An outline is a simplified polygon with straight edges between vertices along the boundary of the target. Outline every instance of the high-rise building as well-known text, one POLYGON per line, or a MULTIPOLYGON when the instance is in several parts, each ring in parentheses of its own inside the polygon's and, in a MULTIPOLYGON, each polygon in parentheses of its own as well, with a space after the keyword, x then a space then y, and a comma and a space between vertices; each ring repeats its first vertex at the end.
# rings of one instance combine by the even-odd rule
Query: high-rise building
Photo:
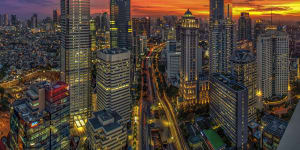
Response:
POLYGON ((248 90, 248 122, 256 121, 256 117, 257 99, 256 95, 257 89, 257 75, 256 58, 254 54, 248 50, 236 50, 231 57, 231 72, 237 81, 243 84, 248 90))
POLYGON ((239 150, 247 148, 248 130, 247 132, 248 126, 248 91, 246 87, 239 83, 234 80, 230 79, 234 78, 229 75, 223 75, 219 73, 215 73, 211 75, 210 82, 210 89, 209 93, 210 99, 210 115, 213 120, 223 129, 225 134, 229 137, 231 141, 239 150))
POLYGON ((15 15, 11 15, 11 24, 12 26, 16 26, 17 24, 17 16, 15 15))
POLYGON ((197 84, 198 76, 201 71, 202 67, 200 62, 199 59, 201 59, 202 53, 199 47, 198 34, 199 25, 197 21, 190 11, 191 10, 187 10, 182 18, 181 23, 180 32, 181 40, 181 57, 180 76, 181 80, 180 84, 181 88, 181 92, 183 99, 183 100, 187 105, 194 104, 197 102, 197 84))
POLYGON ((264 21, 260 19, 256 20, 256 21, 254 25, 254 32, 253 43, 255 51, 257 51, 257 42, 259 35, 264 33, 265 31, 265 29, 266 25, 264 21))
POLYGON ((88 117, 90 115, 91 105, 90 84, 91 79, 90 66, 90 47, 91 49, 90 40, 90 27, 89 23, 90 15, 90 0, 83 0, 79 1, 73 0, 61 0, 61 24, 62 28, 61 45, 61 77, 70 87, 70 122, 72 126, 76 125, 76 127, 83 127, 87 121, 88 117))
POLYGON ((8 14, 4 14, 3 18, 3 22, 4 26, 8 26, 9 25, 9 21, 8 14))
POLYGON ((226 73, 229 71, 230 57, 235 48, 234 26, 234 23, 232 19, 232 8, 231 3, 226 4, 225 10, 226 14, 224 19, 224 14, 218 14, 220 10, 224 11, 224 8, 218 8, 221 2, 222 1, 222 6, 224 6, 224 1, 222 0, 216 1, 217 0, 212 0, 211 3, 211 9, 213 10, 210 15, 209 44, 209 68, 210 74, 219 72, 222 73, 226 73), (217 4, 214 3, 218 3, 218 6, 213 6, 217 4), (216 8, 212 8, 213 7, 218 7, 216 8), (214 9, 218 9, 218 11, 216 10, 214 9), (217 13, 218 15, 215 14, 217 13))
POLYGON ((142 35, 145 33, 146 33, 146 35, 149 39, 150 35, 150 17, 144 17, 142 18, 132 18, 132 22, 133 36, 142 35))
POLYGON ((3 18, 1 14, 0 15, 0 26, 4 25, 3 24, 3 18))
POLYGON ((111 48, 125 48, 131 51, 132 44, 131 41, 131 36, 132 32, 130 16, 130 0, 110 0, 110 30, 111 48))
POLYGON ((101 17, 101 21, 100 28, 102 32, 110 31, 109 30, 109 25, 108 16, 107 12, 104 12, 101 17))
POLYGON ((58 13, 56 9, 54 10, 53 11, 53 23, 54 25, 58 24, 58 13))
POLYGON ((37 14, 33 14, 33 16, 31 18, 31 22, 32 28, 37 28, 38 26, 38 19, 37 14))
POLYGON ((181 52, 172 51, 168 51, 167 54, 167 66, 166 70, 168 78, 168 81, 172 83, 173 81, 177 81, 178 78, 179 80, 180 70, 180 65, 181 61, 180 63, 181 52))
POLYGON ((215 21, 219 22, 219 21, 224 19, 224 0, 210 0, 210 11, 209 20, 211 25, 215 23, 217 22, 215 21))
POLYGON ((242 12, 240 17, 238 21, 238 41, 245 40, 252 41, 252 24, 251 19, 249 13, 245 12, 242 12))
POLYGON ((257 58, 258 80, 258 95, 260 95, 263 100, 270 98, 274 96, 288 96, 289 70, 289 35, 284 32, 278 31, 274 28, 266 30, 266 33, 262 34, 258 37, 257 44, 257 58))
POLYGON ((127 128, 126 126, 121 124, 122 118, 119 114, 113 111, 107 110, 99 110, 101 111, 93 112, 93 117, 89 119, 88 118, 87 129, 87 141, 89 149, 94 150, 102 149, 113 150, 123 149, 126 145, 127 137, 127 128))
POLYGON ((123 119, 122 123, 127 123, 130 121, 131 109, 130 81, 130 51, 123 49, 116 48, 114 49, 109 49, 103 50, 98 52, 97 56, 99 63, 97 66, 96 88, 97 92, 97 106, 98 110, 102 110, 106 109, 107 110, 116 111, 123 119))
POLYGON ((31 86, 26 92, 26 98, 20 100, 16 100, 12 105, 13 111, 11 111, 10 130, 10 149, 14 150, 25 149, 69 149, 70 142, 69 121, 69 111, 70 107, 68 85, 62 82, 58 82, 53 84, 46 82, 40 82, 31 86))

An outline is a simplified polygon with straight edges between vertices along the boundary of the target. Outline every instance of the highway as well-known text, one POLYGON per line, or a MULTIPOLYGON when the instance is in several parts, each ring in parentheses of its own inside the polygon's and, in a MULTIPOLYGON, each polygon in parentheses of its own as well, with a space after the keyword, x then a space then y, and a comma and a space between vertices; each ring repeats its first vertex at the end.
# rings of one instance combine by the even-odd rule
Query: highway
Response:
MULTIPOLYGON (((174 112, 174 109, 170 102, 170 101, 166 95, 165 91, 162 92, 164 93, 159 93, 159 90, 155 90, 155 93, 163 109, 170 124, 170 128, 171 134, 175 141, 174 140, 176 148, 176 149, 181 150, 187 150, 189 149, 179 127, 177 118, 174 112)), ((156 89, 158 89, 157 76, 155 75, 155 71, 152 72, 152 78, 153 76, 152 82, 155 86, 156 89)), ((157 46, 156 52, 160 53, 165 46, 165 44, 161 44, 158 48, 157 46)), ((147 56, 149 57, 151 56, 153 61, 155 56, 150 53, 151 54, 147 56)), ((152 70, 156 70, 158 68, 154 68, 154 66, 152 63, 151 68, 152 70)), ((158 77, 162 79, 162 76, 160 72, 158 77)), ((158 66, 157 63, 156 66, 158 66)))

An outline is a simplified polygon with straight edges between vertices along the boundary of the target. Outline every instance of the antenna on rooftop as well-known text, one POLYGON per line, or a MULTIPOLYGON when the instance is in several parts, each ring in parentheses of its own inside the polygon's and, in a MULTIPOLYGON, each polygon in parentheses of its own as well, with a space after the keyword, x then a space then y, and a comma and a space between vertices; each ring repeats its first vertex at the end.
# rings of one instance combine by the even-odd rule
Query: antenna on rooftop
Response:
POLYGON ((272 14, 273 16, 272 11, 272 7, 271 9, 271 25, 273 25, 272 18, 272 14))

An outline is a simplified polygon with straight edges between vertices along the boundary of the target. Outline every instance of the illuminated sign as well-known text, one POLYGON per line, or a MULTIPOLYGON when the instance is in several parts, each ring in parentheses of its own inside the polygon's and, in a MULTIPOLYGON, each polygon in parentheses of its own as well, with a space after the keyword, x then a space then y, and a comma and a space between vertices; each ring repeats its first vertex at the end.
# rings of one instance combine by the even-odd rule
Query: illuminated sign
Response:
POLYGON ((39 125, 37 124, 40 122, 36 121, 32 123, 31 124, 31 128, 33 128, 39 125))

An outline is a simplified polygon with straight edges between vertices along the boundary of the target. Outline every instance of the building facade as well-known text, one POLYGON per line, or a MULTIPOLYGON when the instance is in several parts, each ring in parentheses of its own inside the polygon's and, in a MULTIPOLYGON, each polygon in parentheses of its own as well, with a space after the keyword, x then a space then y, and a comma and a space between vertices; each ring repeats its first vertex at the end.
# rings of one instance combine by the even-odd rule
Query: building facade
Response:
POLYGON ((83 0, 79 1, 73 0, 61 0, 61 24, 62 28, 61 43, 61 79, 67 83, 70 87, 70 97, 71 125, 79 128, 85 126, 87 119, 90 114, 91 104, 90 84, 91 80, 90 65, 91 50, 90 35, 90 0, 83 0))
POLYGON ((124 127, 121 123, 122 118, 121 117, 118 113, 107 110, 102 110, 100 111, 94 112, 92 118, 88 119, 87 128, 87 141, 89 149, 94 150, 119 150, 123 149, 126 145, 127 137, 127 129, 125 125, 124 127))
POLYGON ((69 121, 70 113, 70 109, 68 85, 62 82, 58 82, 54 84, 51 84, 47 82, 42 82, 31 86, 29 90, 26 91, 26 98, 15 101, 12 105, 10 124, 10 131, 9 135, 10 139, 10 149, 14 150, 29 149, 49 149, 54 150, 69 149, 70 143, 69 121))
POLYGON ((110 35, 111 43, 110 48, 125 48, 129 50, 133 49, 132 48, 132 27, 130 13, 130 9, 131 3, 130 5, 130 0, 110 0, 110 35))
POLYGON ((202 53, 199 49, 198 32, 199 25, 198 22, 189 10, 187 10, 182 18, 181 22, 180 33, 181 39, 180 37, 181 47, 181 59, 180 74, 181 82, 180 80, 181 93, 184 102, 188 104, 195 104, 197 101, 197 82, 198 76, 201 71, 202 67, 200 63, 199 59, 201 59, 202 53))
POLYGON ((274 28, 269 28, 266 33, 262 34, 258 37, 257 46, 257 58, 258 80, 258 93, 262 99, 268 99, 274 96, 280 96, 280 97, 288 95, 289 71, 289 38, 288 34, 284 32, 278 31, 274 28))
POLYGON ((245 12, 242 12, 240 17, 238 21, 238 41, 245 40, 252 41, 252 24, 251 19, 249 13, 245 12))
POLYGON ((248 130, 247 132, 248 126, 248 92, 246 87, 232 79, 234 78, 229 75, 223 75, 218 73, 216 74, 212 74, 210 78, 210 89, 209 93, 210 99, 210 115, 213 120, 223 129, 227 137, 229 137, 234 146, 238 149, 247 149, 248 130))
POLYGON ((231 72, 238 82, 242 83, 248 90, 248 121, 249 123, 253 121, 256 122, 256 109, 258 104, 258 100, 256 95, 257 89, 257 75, 256 58, 253 53, 252 53, 248 50, 239 50, 234 52, 231 58, 231 72))
POLYGON ((96 88, 97 92, 97 106, 98 110, 102 110, 106 109, 107 110, 116 111, 122 118, 124 123, 130 122, 131 110, 131 106, 130 83, 130 51, 123 49, 105 49, 107 50, 100 51, 97 55, 99 63, 97 66, 96 88))

